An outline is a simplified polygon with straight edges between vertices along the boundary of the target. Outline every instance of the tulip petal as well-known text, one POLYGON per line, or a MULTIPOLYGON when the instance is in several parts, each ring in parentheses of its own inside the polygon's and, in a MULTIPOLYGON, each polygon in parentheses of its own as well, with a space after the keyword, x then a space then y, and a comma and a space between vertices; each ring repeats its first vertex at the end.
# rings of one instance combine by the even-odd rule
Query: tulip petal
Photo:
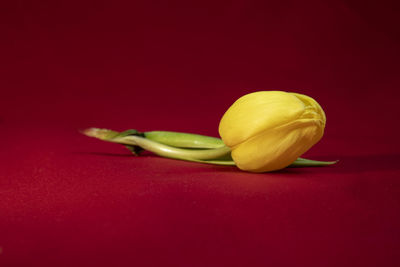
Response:
POLYGON ((261 91, 246 95, 238 99, 226 112, 222 118, 219 127, 219 132, 225 144, 231 147, 241 143, 254 136, 262 132, 266 129, 271 129, 288 123, 296 120, 304 113, 306 105, 297 97, 289 93, 280 91, 261 91))
POLYGON ((308 117, 309 118, 315 118, 321 119, 324 128, 326 121, 326 117, 325 113, 322 108, 318 103, 317 101, 310 97, 302 94, 294 93, 290 93, 298 98, 304 103, 306 107, 306 112, 300 117, 304 118, 308 117))
POLYGON ((320 140, 323 134, 323 130, 318 121, 311 119, 300 119, 282 126, 266 130, 259 134, 254 136, 232 148, 232 157, 239 168, 246 171, 259 172, 275 171, 287 167, 316 143, 320 140))

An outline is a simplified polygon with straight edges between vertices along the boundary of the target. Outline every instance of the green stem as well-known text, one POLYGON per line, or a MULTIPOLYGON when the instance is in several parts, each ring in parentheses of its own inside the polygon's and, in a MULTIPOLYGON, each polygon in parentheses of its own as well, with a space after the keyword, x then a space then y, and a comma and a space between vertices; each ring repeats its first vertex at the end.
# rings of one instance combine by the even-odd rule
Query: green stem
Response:
POLYGON ((217 148, 225 146, 222 140, 218 138, 201 135, 197 134, 185 133, 166 131, 150 131, 143 133, 146 138, 156 142, 175 147, 186 148, 203 148, 201 149, 217 148))
MULTIPOLYGON (((230 153, 231 151, 229 147, 225 146, 222 140, 218 138, 195 134, 164 131, 153 131, 141 133, 135 130, 129 130, 122 132, 118 132, 106 129, 90 128, 83 131, 85 135, 98 138, 102 140, 126 145, 134 154, 141 149, 145 149, 163 157, 178 159, 188 161, 211 164, 235 166, 235 163, 232 159, 230 153)), ((338 161, 318 161, 301 158, 299 158, 288 167, 307 167, 328 166, 336 163, 338 161)))
POLYGON ((196 159, 180 158, 176 158, 178 159, 186 161, 201 163, 215 165, 233 166, 236 166, 236 163, 232 160, 200 160, 196 159))
POLYGON ((170 146, 159 143, 142 137, 136 136, 126 136, 124 137, 116 137, 108 140, 108 141, 121 144, 128 145, 139 146, 144 149, 152 152, 160 156, 171 158, 185 159, 210 160, 217 159, 226 155, 230 153, 230 148, 226 146, 221 147, 213 149, 205 149, 199 150, 183 149, 170 146))

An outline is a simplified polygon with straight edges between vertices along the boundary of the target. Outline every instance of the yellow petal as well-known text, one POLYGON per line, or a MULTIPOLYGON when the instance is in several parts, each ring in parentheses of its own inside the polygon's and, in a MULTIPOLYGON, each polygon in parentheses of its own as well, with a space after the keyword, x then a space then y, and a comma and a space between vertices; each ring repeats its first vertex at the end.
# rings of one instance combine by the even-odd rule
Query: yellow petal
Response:
POLYGON ((254 172, 264 172, 278 170, 286 167, 289 165, 321 139, 323 133, 323 129, 319 120, 309 119, 300 119, 293 122, 290 122, 285 125, 271 129, 267 129, 232 148, 232 157, 238 167, 243 170, 254 172))
POLYGON ((226 145, 231 147, 241 143, 253 136, 257 135, 267 129, 271 129, 291 122, 299 118, 305 111, 305 104, 297 97, 290 93, 279 91, 261 91, 246 95, 238 99, 226 112, 220 121, 219 130, 220 135, 226 145))
POLYGON ((326 117, 325 113, 322 108, 318 103, 317 101, 310 97, 302 94, 294 93, 289 93, 300 99, 305 105, 308 112, 308 115, 307 112, 300 117, 303 118, 307 118, 305 117, 312 118, 321 119, 324 127, 326 122, 326 117), (315 115, 313 116, 310 114, 314 113, 315 115))

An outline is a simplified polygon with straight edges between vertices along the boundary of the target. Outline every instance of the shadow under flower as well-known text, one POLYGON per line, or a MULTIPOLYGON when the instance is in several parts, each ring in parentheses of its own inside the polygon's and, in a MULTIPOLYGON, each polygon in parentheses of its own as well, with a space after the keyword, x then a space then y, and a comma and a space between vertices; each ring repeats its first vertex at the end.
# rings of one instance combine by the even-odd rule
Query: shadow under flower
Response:
MULTIPOLYGON (((386 171, 393 171, 400 170, 400 154, 374 154, 370 155, 342 155, 344 156, 337 155, 322 157, 316 160, 333 160, 331 159, 340 160, 335 164, 330 166, 320 167, 314 168, 320 173, 344 173, 342 174, 351 173, 373 172, 386 171)), ((303 168, 299 168, 300 170, 303 168)), ((305 168, 309 169, 308 167, 305 168)))
MULTIPOLYGON (((339 160, 337 163, 329 166, 317 167, 291 167, 273 172, 269 172, 268 174, 272 174, 295 175, 311 173, 332 174, 360 173, 367 172, 392 171, 400 170, 400 154, 376 154, 374 155, 346 155, 342 156, 336 155, 312 158, 316 160, 339 160)), ((249 174, 249 172, 242 171, 234 166, 223 166, 203 164, 205 167, 206 165, 208 171, 238 173, 249 174)), ((113 157, 132 157, 137 157, 129 153, 124 154, 120 153, 90 152, 75 152, 76 154, 100 156, 113 157)), ((140 156, 151 158, 159 157, 159 156, 149 153, 144 152, 140 156)), ((202 163, 195 163, 191 162, 190 164, 200 164, 202 163)))

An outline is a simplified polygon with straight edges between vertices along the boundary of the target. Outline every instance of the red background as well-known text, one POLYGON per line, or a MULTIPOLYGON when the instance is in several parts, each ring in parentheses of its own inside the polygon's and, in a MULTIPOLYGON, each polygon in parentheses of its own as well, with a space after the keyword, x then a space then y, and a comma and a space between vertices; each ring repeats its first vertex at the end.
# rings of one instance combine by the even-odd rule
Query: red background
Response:
POLYGON ((387 1, 330 0, 276 1, 11 1, 0 5, 0 27, 0 266, 400 266, 400 181, 398 124, 399 72, 399 6, 387 1), (211 166, 147 156, 134 158, 122 147, 87 138, 77 131, 90 126, 122 130, 133 128, 140 130, 173 130, 217 136, 219 119, 232 102, 245 93, 270 89, 300 92, 315 97, 324 108, 328 118, 325 137, 306 156, 315 159, 341 160, 332 167, 287 169, 276 173, 254 174, 242 172, 235 168, 211 166))

